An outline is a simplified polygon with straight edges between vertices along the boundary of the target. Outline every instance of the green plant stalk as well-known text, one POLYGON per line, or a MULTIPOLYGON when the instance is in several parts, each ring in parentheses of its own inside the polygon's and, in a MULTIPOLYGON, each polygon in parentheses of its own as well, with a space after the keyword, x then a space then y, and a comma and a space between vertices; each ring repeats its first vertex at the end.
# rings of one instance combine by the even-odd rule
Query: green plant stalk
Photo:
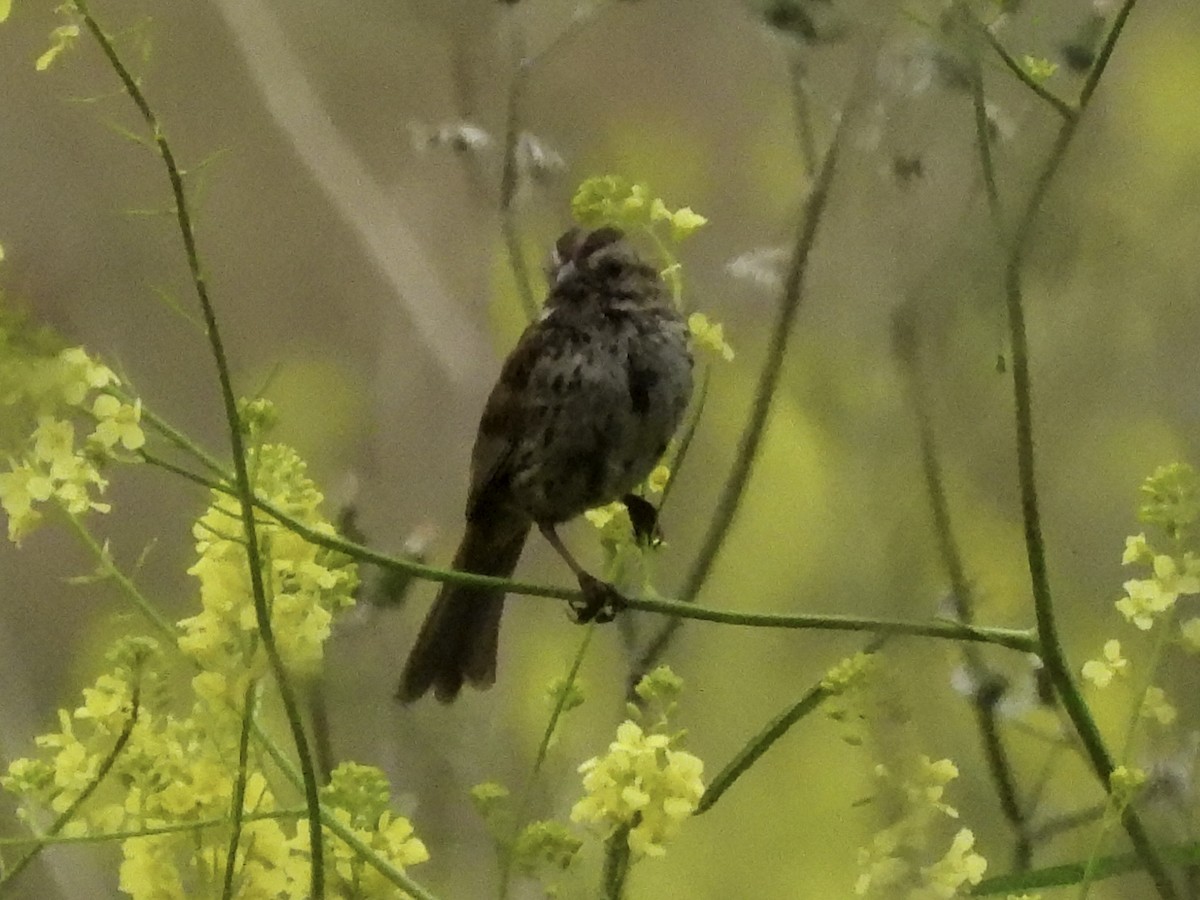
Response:
MULTIPOLYGON (((992 151, 990 130, 985 99, 982 65, 977 44, 973 42, 971 47, 970 74, 972 105, 977 147, 979 152, 989 210, 993 224, 999 234, 1003 234, 1003 219, 993 156, 992 151)), ((962 16, 978 24, 966 3, 961 3, 959 9, 962 16)), ((985 33, 992 35, 985 27, 985 33)))
MULTIPOLYGON (((920 366, 920 347, 914 330, 910 346, 898 355, 916 421, 923 477, 940 555, 949 580, 958 618, 967 625, 974 621, 972 591, 953 528, 925 385, 920 366)), ((1019 869, 1028 868, 1032 853, 1027 819, 1021 807, 1014 773, 998 726, 996 705, 1001 696, 987 687, 997 678, 988 667, 976 645, 966 643, 962 648, 964 663, 974 684, 970 699, 986 762, 1004 816, 1014 836, 1014 864, 1019 869)), ((977 110, 982 107, 982 91, 977 93, 975 105, 977 110)), ((986 140, 985 128, 980 134, 981 139, 986 140)))
POLYGON ((630 852, 628 844, 630 826, 626 824, 619 827, 606 841, 604 866, 602 872, 601 895, 604 900, 622 900, 630 865, 630 852))
POLYGON ((819 159, 812 124, 811 104, 805 79, 806 73, 803 56, 798 48, 789 48, 789 73, 791 80, 791 90, 793 101, 793 111, 797 135, 797 141, 805 174, 810 177, 816 172, 819 159))
POLYGON ((711 378, 712 364, 704 363, 702 368, 695 400, 693 407, 680 435, 677 451, 671 461, 669 478, 663 488, 663 493, 659 505, 660 514, 672 492, 679 472, 685 462, 700 421, 707 399, 711 378))
POLYGON ((575 683, 597 624, 593 621, 587 627, 584 636, 567 675, 564 687, 553 708, 537 750, 532 768, 526 780, 513 820, 513 832, 501 864, 499 900, 507 898, 510 886, 516 840, 523 826, 531 800, 533 784, 537 778, 545 761, 551 741, 561 718, 569 691, 575 683))
POLYGON ((499 208, 501 229, 510 266, 524 313, 529 322, 537 318, 539 306, 534 297, 530 275, 517 230, 513 205, 518 185, 519 175, 517 163, 520 124, 519 107, 529 67, 525 60, 518 59, 509 87, 507 100, 504 154, 501 178, 499 208))
MULTIPOLYGON (((797 231, 795 246, 781 298, 778 316, 772 330, 765 361, 759 377, 752 409, 741 436, 733 465, 720 495, 706 534, 680 592, 681 601, 688 604, 696 598, 720 551, 741 503, 763 439, 796 317, 802 301, 804 278, 830 193, 837 162, 850 116, 843 114, 815 180, 797 231)), ((682 623, 679 618, 665 624, 651 641, 633 667, 634 671, 650 671, 662 656, 682 623)))
MULTIPOLYGON (((669 616, 750 627, 860 631, 917 636, 992 644, 1021 652, 1033 652, 1038 648, 1034 634, 1028 630, 967 625, 953 622, 910 622, 848 615, 795 615, 739 612, 707 608, 679 601, 645 598, 627 598, 627 608, 669 616)), ((504 588, 507 593, 564 600, 576 599, 579 595, 577 589, 541 585, 430 566, 401 557, 391 556, 334 535, 316 531, 262 498, 256 498, 255 505, 290 530, 315 544, 377 566, 427 580, 476 586, 504 588)), ((180 474, 207 488, 236 496, 229 485, 187 472, 144 452, 140 455, 149 463, 180 474)), ((156 417, 144 413, 143 418, 157 429, 156 417)))
POLYGON ((243 828, 245 792, 248 775, 248 761, 249 739, 254 718, 255 694, 255 686, 252 682, 247 688, 243 700, 244 704, 239 741, 239 752, 237 774, 234 784, 230 820, 230 835, 225 870, 222 896, 223 900, 232 900, 236 867, 237 850, 243 828))
POLYGON ((699 815, 708 811, 741 776, 778 740, 796 723, 817 709, 831 694, 820 682, 813 686, 797 701, 773 719, 732 758, 713 779, 706 788, 693 815, 699 815))
POLYGON ((514 202, 519 185, 519 170, 517 157, 520 135, 520 105, 529 75, 536 65, 558 48, 584 21, 584 17, 576 18, 541 51, 533 57, 524 56, 522 25, 517 18, 523 13, 518 4, 508 4, 509 25, 514 35, 513 43, 515 66, 507 94, 504 149, 501 175, 499 207, 500 225, 510 269, 514 278, 522 308, 528 320, 532 321, 537 317, 539 306, 534 295, 529 269, 520 244, 514 208, 514 202))
POLYGON ((156 115, 113 45, 90 12, 86 0, 71 0, 138 110, 154 141, 167 173, 174 201, 177 224, 182 240, 190 274, 202 312, 219 382, 228 429, 246 545, 247 558, 258 628, 288 719, 304 779, 304 791, 310 815, 311 863, 311 896, 316 900, 324 900, 324 858, 320 827, 320 806, 316 776, 296 697, 274 639, 263 581, 254 517, 254 494, 249 476, 241 426, 226 355, 200 261, 196 238, 180 170, 156 115))
MULTIPOLYGON (((1120 751, 1117 755, 1118 760, 1127 761, 1133 757, 1138 724, 1141 719, 1146 695, 1154 680, 1171 632, 1175 626, 1174 616, 1169 616, 1159 623, 1151 652, 1132 693, 1135 700, 1130 710, 1120 751)), ((1111 817, 1104 816, 1102 827, 1096 835, 1092 852, 1086 864, 1080 895, 1081 900, 1085 899, 1096 874, 1095 869, 1114 823, 1111 817)))
POLYGON ((162 614, 148 598, 144 596, 130 578, 123 573, 113 562, 109 553, 96 539, 86 527, 78 516, 67 514, 66 519, 78 538, 95 558, 99 568, 106 577, 112 580, 146 620, 173 648, 177 648, 178 632, 175 625, 162 614))
MULTIPOLYGON (((1026 546, 1042 662, 1084 747, 1089 763, 1106 791, 1111 791, 1110 776, 1114 765, 1097 727, 1074 679, 1060 638, 1050 590, 1035 471, 1031 378, 1021 279, 1024 257, 1043 201, 1076 132, 1079 121, 1092 96, 1136 0, 1125 0, 1115 19, 1096 62, 1081 91, 1078 114, 1065 119, 1019 219, 1005 270, 1005 293, 1010 333, 1019 483, 1026 546)), ((1136 812, 1127 806, 1122 819, 1132 844, 1162 898, 1176 898, 1178 893, 1136 812)))
POLYGON ((975 25, 1009 71, 1023 84, 1040 98, 1052 106, 1064 120, 1070 121, 1077 117, 1082 110, 1074 108, 1032 77, 1011 55, 987 26, 975 19, 975 25))
POLYGON ((46 835, 35 838, 36 843, 0 876, 0 893, 33 861, 56 834, 67 824, 82 805, 95 791, 107 776, 129 740, 138 718, 140 703, 140 685, 135 683, 132 690, 130 715, 117 738, 112 749, 99 766, 95 776, 72 803, 52 823, 46 835))
MULTIPOLYGON (((134 830, 117 831, 100 834, 12 837, 0 838, 0 846, 18 846, 35 843, 44 843, 48 845, 75 845, 107 843, 141 837, 197 831, 203 829, 229 826, 229 817, 222 816, 204 819, 144 827, 134 830)), ((292 808, 246 813, 242 819, 247 822, 269 819, 281 820, 288 819, 299 819, 307 814, 307 807, 296 806, 292 808)))
MULTIPOLYGON (((1047 888, 1062 887, 1079 884, 1083 877, 1086 863, 1080 862, 1047 867, 1021 873, 1002 875, 984 879, 968 893, 972 897, 1018 894, 1047 888)), ((1096 877, 1107 878, 1144 870, 1144 862, 1136 852, 1102 858, 1096 865, 1096 877)), ((1176 865, 1184 866, 1200 864, 1200 843, 1174 845, 1162 848, 1161 854, 1164 859, 1176 865)))

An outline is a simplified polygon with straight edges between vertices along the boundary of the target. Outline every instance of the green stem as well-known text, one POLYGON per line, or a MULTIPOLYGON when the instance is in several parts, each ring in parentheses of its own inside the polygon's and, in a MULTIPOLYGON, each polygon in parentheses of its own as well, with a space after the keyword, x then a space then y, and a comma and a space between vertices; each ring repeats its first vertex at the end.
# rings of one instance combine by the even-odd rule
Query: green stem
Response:
POLYGON ((974 20, 976 26, 1007 68, 1023 84, 1055 109, 1068 122, 1077 117, 1082 110, 1075 108, 1057 96, 1036 80, 1015 60, 989 28, 978 20, 974 20))
POLYGON ((247 686, 243 700, 244 705, 240 732, 237 776, 234 781, 230 820, 230 835, 226 863, 222 896, 223 900, 229 900, 233 897, 237 850, 242 831, 244 819, 245 792, 248 775, 248 761, 249 739, 254 718, 255 694, 255 685, 252 683, 247 686))
POLYGON ((628 844, 630 826, 626 824, 619 827, 607 840, 605 846, 605 860, 602 874, 601 893, 603 900, 622 900, 630 864, 630 852, 628 844))
POLYGON ((670 475, 663 489, 663 493, 659 505, 660 515, 672 491, 679 473, 688 454, 707 400, 712 368, 710 364, 704 363, 702 367, 699 383, 689 416, 679 437, 678 448, 670 463, 670 475))
MULTIPOLYGON (((743 747, 735 756, 713 779, 705 790, 693 815, 699 815, 709 810, 738 779, 778 740, 796 723, 817 709, 832 693, 824 684, 823 680, 810 688, 798 701, 777 716, 743 747)), ((863 649, 863 653, 874 654, 881 649, 888 638, 877 638, 863 649)))
MULTIPOLYGON (((849 117, 845 110, 812 187, 797 232, 795 245, 782 295, 777 319, 773 327, 765 361, 759 377, 752 409, 740 439, 735 459, 718 501, 707 532, 680 592, 680 599, 687 604, 693 601, 706 580, 738 511, 763 439, 795 321, 803 296, 802 290, 810 256, 828 200, 849 117)), ((647 672, 654 668, 682 623, 679 618, 666 623, 651 641, 633 667, 634 672, 647 672)))
MULTIPOLYGON (((991 128, 987 115, 982 66, 977 46, 973 41, 971 49, 970 74, 973 114, 977 147, 979 153, 989 211, 994 225, 998 233, 1003 234, 1003 221, 994 161, 992 154, 991 128)), ((964 3, 960 5, 960 15, 975 22, 969 7, 964 3)), ((990 31, 985 28, 985 32, 990 35, 990 31)))
MULTIPOLYGON (((109 832, 98 834, 15 837, 0 838, 0 846, 15 846, 33 843, 42 843, 53 845, 99 844, 150 836, 198 831, 202 829, 227 827, 229 823, 229 817, 222 816, 151 826, 146 826, 136 829, 109 832)), ((246 813, 243 818, 244 822, 272 819, 279 820, 298 819, 307 814, 306 806, 287 809, 246 813)))
MULTIPOLYGON (((920 348, 916 329, 910 323, 902 340, 897 341, 902 370, 916 421, 925 491, 929 502, 940 556, 948 577, 958 619, 967 625, 974 622, 973 594, 953 528, 925 385, 920 366, 920 348)), ((1017 869, 1027 868, 1033 853, 1026 817, 1019 799, 1015 776, 1000 731, 996 706, 1003 694, 1002 679, 987 666, 977 645, 965 644, 962 648, 964 663, 973 683, 970 700, 988 768, 1004 816, 1014 836, 1014 858, 1017 869)))
POLYGON ((78 516, 67 514, 67 521, 86 548, 92 553, 102 574, 113 581, 133 604, 137 610, 158 633, 173 647, 177 647, 178 631, 175 625, 162 614, 159 610, 114 563, 108 550, 97 541, 78 516))
MULTIPOLYGON (((1080 862, 1053 866, 1020 873, 1006 874, 984 879, 969 892, 971 897, 1003 895, 1007 896, 1057 887, 1062 887, 1079 884, 1084 875, 1085 863, 1080 862)), ((1129 853, 1101 858, 1097 864, 1095 873, 1098 878, 1107 878, 1144 870, 1144 860, 1138 853, 1129 853)), ((1181 866, 1200 864, 1200 844, 1192 843, 1162 847, 1161 854, 1164 859, 1181 866)))
MULTIPOLYGON (((935 638, 993 644, 1022 652, 1033 652, 1037 645, 1029 630, 968 625, 952 622, 909 622, 861 616, 835 615, 748 613, 702 607, 680 601, 645 598, 627 598, 627 608, 679 618, 750 627, 870 632, 935 638)), ((553 587, 429 566, 406 558, 390 556, 337 536, 314 530, 260 497, 254 505, 290 530, 316 545, 345 554, 357 560, 431 581, 504 589, 506 593, 563 600, 579 599, 578 588, 553 587)), ((232 494, 234 489, 220 483, 200 480, 208 488, 232 494)))
MULTIPOLYGON (((1041 655, 1047 673, 1081 741, 1089 763, 1105 790, 1111 792, 1110 777, 1114 764, 1093 718, 1074 680, 1058 630, 1049 582, 1036 479, 1030 365, 1021 278, 1024 256, 1048 189, 1059 169, 1115 45, 1136 0, 1124 0, 1096 63, 1080 94, 1079 114, 1064 119, 1046 162, 1035 183, 1016 228, 1005 271, 1005 288, 1013 361, 1012 366, 1018 471, 1025 539, 1041 655)), ((1179 894, 1136 812, 1127 806, 1122 818, 1128 836, 1161 897, 1174 899, 1179 894)))
POLYGON ((132 688, 130 714, 108 755, 101 761, 95 776, 72 803, 52 823, 46 835, 38 836, 34 845, 0 876, 0 890, 14 879, 39 855, 41 851, 59 831, 69 823, 82 805, 93 794, 110 772, 129 740, 138 718, 140 703, 140 685, 135 683, 132 688))
MULTIPOLYGON (((509 86, 506 115, 506 127, 499 207, 501 228, 509 263, 526 318, 532 322, 538 315, 538 305, 534 296, 529 270, 521 247, 515 219, 514 201, 519 182, 517 155, 519 140, 519 107, 529 69, 528 63, 521 56, 519 42, 517 42, 516 67, 509 86)), ((515 6, 511 13, 514 17, 519 15, 519 9, 515 6)))
POLYGON ((304 779, 306 803, 310 812, 311 866, 310 894, 316 900, 324 898, 324 859, 319 820, 320 810, 317 781, 295 695, 274 639, 264 585, 254 518, 254 495, 248 471, 242 429, 225 350, 201 265, 195 233, 181 173, 170 145, 156 116, 137 83, 118 55, 112 43, 89 11, 86 0, 71 0, 138 110, 153 139, 166 171, 174 200, 176 218, 190 274, 202 312, 211 351, 216 368, 229 435, 246 546, 247 559, 258 627, 292 733, 304 779))
POLYGON ((525 783, 513 820, 513 833, 501 865, 500 888, 500 899, 504 900, 508 896, 514 859, 515 844, 527 814, 532 795, 532 787, 544 763, 570 692, 576 681, 595 630, 595 621, 588 626, 565 680, 562 690, 557 698, 536 753, 534 763, 525 783))

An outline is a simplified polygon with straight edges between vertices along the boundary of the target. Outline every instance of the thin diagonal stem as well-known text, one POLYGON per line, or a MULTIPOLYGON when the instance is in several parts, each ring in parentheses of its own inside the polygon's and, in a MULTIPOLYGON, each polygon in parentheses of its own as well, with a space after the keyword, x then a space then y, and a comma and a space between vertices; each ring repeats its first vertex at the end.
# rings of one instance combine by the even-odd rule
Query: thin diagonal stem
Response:
POLYGON ((516 861, 516 841, 524 824, 532 797, 532 788, 543 766, 562 716, 566 711, 566 705, 575 684, 597 625, 593 620, 588 626, 555 702, 537 750, 532 768, 527 777, 513 820, 513 830, 507 846, 502 848, 504 854, 501 864, 499 897, 503 900, 508 897, 513 866, 516 861))
MULTIPOLYGON (((795 724, 819 708, 821 704, 834 693, 822 680, 811 687, 795 702, 771 721, 735 755, 733 759, 714 777, 702 795, 694 814, 699 815, 709 810, 737 780, 795 724)), ((867 644, 861 652, 869 655, 878 652, 887 641, 887 637, 879 637, 867 644)))
POLYGON ((132 690, 129 716, 108 755, 100 762, 95 776, 81 792, 79 796, 55 819, 48 830, 47 834, 36 839, 36 843, 0 876, 0 891, 14 879, 37 857, 48 842, 43 838, 56 836, 73 818, 75 814, 106 778, 128 742, 137 723, 140 706, 140 684, 134 683, 132 690))
POLYGON ((233 461, 257 624, 291 729, 304 779, 306 802, 310 815, 311 896, 317 900, 324 898, 324 856, 321 836, 318 785, 296 697, 275 642, 262 573, 262 567, 254 519, 254 494, 248 470, 242 430, 226 354, 202 267, 182 174, 159 121, 136 81, 124 64, 112 43, 89 11, 86 0, 72 0, 86 27, 96 41, 136 107, 154 141, 170 183, 178 228, 183 244, 189 271, 202 312, 210 348, 216 368, 228 431, 233 461))
MULTIPOLYGON (((728 534, 744 496, 765 432, 794 324, 803 296, 803 285, 811 254, 827 204, 848 121, 852 117, 845 110, 816 178, 797 231, 795 246, 782 294, 778 316, 772 331, 766 359, 760 375, 750 416, 741 436, 733 466, 719 498, 707 532, 679 595, 683 602, 693 602, 707 578, 728 534)), ((670 643, 682 621, 676 619, 667 623, 651 641, 633 667, 633 680, 653 668, 670 643)))
POLYGON ((235 780, 231 805, 230 832, 222 895, 223 900, 232 900, 236 870, 237 850, 242 833, 245 814, 245 792, 248 774, 249 740, 254 719, 256 685, 252 683, 247 686, 243 699, 243 710, 239 743, 238 769, 235 780))
MULTIPOLYGON (((1014 773, 998 725, 997 704, 1002 695, 996 686, 1002 683, 985 663, 977 645, 965 643, 962 648, 964 662, 973 684, 970 700, 988 768, 1004 816, 1015 836, 1014 858, 1017 869, 1027 868, 1031 859, 1032 847, 1025 814, 1020 804, 1014 773)), ((973 595, 953 528, 923 380, 918 369, 918 357, 904 360, 911 401, 917 421, 923 476, 940 554, 950 585, 958 618, 969 625, 974 621, 973 595)))
POLYGON ((1071 107, 1066 101, 1058 97, 1030 75, 1011 55, 991 30, 982 23, 975 20, 977 26, 989 44, 1012 74, 1041 99, 1050 104, 1067 122, 1075 119, 1082 110, 1071 107))
POLYGON ((503 165, 501 175, 499 208, 502 233, 510 266, 526 318, 531 321, 537 316, 538 306, 534 296, 530 274, 520 242, 515 219, 514 202, 519 183, 518 156, 520 137, 519 108, 529 70, 529 62, 521 57, 521 48, 518 42, 517 58, 508 93, 503 165))
MULTIPOLYGON (((1041 655, 1046 670, 1081 741, 1089 763, 1106 791, 1111 791, 1110 778, 1114 763, 1075 681, 1060 638, 1049 580, 1036 480, 1030 363, 1021 278, 1024 258, 1033 234, 1033 227, 1052 182, 1062 164, 1082 116, 1075 115, 1065 119, 1020 216, 1009 252, 1004 278, 1011 346, 1018 472, 1024 533, 1041 655)), ((1127 806, 1121 820, 1136 852, 1162 898, 1178 898, 1178 891, 1134 808, 1127 806)), ((1136 0, 1125 0, 1115 19, 1096 63, 1080 93, 1079 114, 1087 108, 1136 0)))

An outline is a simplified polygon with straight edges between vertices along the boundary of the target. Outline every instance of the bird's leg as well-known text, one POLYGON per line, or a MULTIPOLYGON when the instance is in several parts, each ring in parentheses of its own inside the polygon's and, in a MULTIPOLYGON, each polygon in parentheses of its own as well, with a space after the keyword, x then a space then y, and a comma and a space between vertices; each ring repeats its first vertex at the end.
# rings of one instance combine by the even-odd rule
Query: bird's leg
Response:
POLYGON ((583 624, 593 621, 604 623, 612 621, 616 613, 627 605, 627 599, 610 584, 595 577, 589 573, 577 562, 558 536, 554 526, 549 524, 539 524, 539 529, 547 541, 564 560, 577 578, 582 596, 581 600, 569 601, 577 623, 583 624))

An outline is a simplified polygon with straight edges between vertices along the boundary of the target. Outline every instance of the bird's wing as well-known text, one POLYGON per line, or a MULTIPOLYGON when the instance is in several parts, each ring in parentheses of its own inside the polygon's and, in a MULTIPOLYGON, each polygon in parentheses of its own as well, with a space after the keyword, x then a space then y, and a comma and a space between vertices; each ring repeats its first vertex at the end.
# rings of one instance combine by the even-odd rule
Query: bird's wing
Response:
POLYGON ((527 328, 505 361, 499 377, 488 398, 481 419, 471 459, 471 480, 467 504, 467 518, 471 520, 484 498, 494 498, 503 504, 511 471, 510 462, 527 426, 528 418, 527 388, 534 368, 543 355, 549 332, 554 328, 547 318, 527 328))

